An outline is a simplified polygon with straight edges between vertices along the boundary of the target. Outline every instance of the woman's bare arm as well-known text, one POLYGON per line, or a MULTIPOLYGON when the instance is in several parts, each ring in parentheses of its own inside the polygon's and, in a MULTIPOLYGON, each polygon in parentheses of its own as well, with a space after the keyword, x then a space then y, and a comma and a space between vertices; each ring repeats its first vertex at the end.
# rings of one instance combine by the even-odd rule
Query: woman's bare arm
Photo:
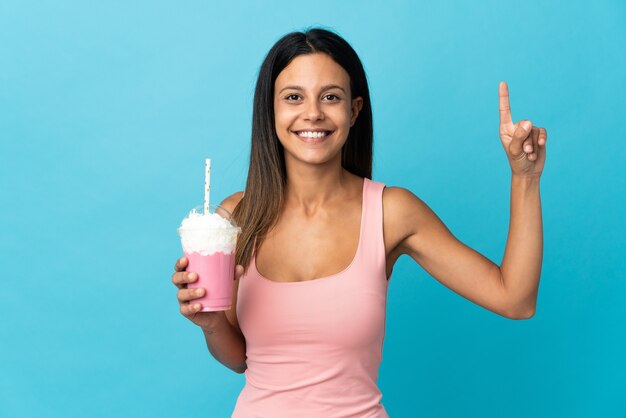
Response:
POLYGON ((394 230, 401 231, 403 237, 398 245, 401 254, 408 254, 430 274, 444 285, 465 298, 493 312, 511 319, 525 319, 533 316, 535 309, 541 262, 541 222, 538 190, 514 179, 512 188, 511 211, 511 227, 502 265, 503 269, 486 257, 459 241, 448 229, 436 214, 421 200, 406 189, 391 186, 385 190, 385 217, 394 220, 394 230))
POLYGON ((542 214, 540 196, 539 178, 513 176, 511 184, 511 195, 510 222, 507 241, 503 259, 500 267, 502 283, 511 299, 526 317, 531 317, 535 314, 542 263, 543 249, 543 239, 542 214))
POLYGON ((476 251, 456 239, 443 223, 425 203, 405 189, 394 188, 385 194, 387 202, 385 210, 393 212, 388 218, 394 225, 390 228, 398 237, 400 253, 408 254, 435 278, 454 291, 483 307, 506 317, 514 319, 527 319, 535 314, 543 252, 542 219, 539 184, 546 157, 547 132, 545 128, 534 127, 528 119, 513 123, 507 82, 500 82, 498 89, 500 124, 499 130, 501 142, 511 168, 511 190, 510 223, 505 251, 501 265, 497 265, 476 251))

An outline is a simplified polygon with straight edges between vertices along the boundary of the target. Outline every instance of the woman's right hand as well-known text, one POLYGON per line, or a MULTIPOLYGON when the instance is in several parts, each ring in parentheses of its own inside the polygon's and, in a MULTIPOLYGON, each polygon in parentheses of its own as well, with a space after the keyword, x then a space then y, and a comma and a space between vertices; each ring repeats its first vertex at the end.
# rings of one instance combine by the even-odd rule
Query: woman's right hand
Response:
MULTIPOLYGON (((227 321, 225 311, 201 312, 201 305, 193 302, 194 299, 201 298, 207 291, 203 288, 187 288, 187 284, 195 282, 198 278, 198 274, 194 272, 187 272, 188 260, 186 257, 182 257, 175 263, 175 272, 172 276, 172 281, 178 289, 177 297, 180 305, 180 310, 181 314, 203 329, 210 329, 214 328, 222 321, 227 321)), ((244 270, 242 265, 237 265, 235 269, 235 279, 242 275, 244 270)))

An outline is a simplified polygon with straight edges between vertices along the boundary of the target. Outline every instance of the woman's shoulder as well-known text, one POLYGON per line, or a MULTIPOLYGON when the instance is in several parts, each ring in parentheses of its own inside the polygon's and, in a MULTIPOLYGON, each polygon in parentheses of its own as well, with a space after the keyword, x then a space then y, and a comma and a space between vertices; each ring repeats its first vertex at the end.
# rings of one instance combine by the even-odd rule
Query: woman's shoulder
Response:
POLYGON ((397 186, 391 186, 385 185, 383 192, 383 203, 391 206, 401 208, 408 204, 414 204, 415 202, 421 200, 409 190, 405 188, 397 186))
POLYGON ((396 186, 385 186, 383 193, 383 210, 386 219, 397 220, 403 224, 421 219, 424 214, 428 209, 427 205, 421 199, 408 189, 396 186))
POLYGON ((241 192, 236 192, 229 196, 224 199, 220 204, 220 206, 227 210, 228 212, 232 213, 243 197, 244 196, 244 192, 240 191, 241 192))
POLYGON ((389 185, 385 182, 369 179, 370 182, 375 183, 382 185, 383 189, 383 200, 388 201, 388 203, 397 204, 401 204, 409 200, 417 198, 411 191, 405 188, 397 186, 389 185))

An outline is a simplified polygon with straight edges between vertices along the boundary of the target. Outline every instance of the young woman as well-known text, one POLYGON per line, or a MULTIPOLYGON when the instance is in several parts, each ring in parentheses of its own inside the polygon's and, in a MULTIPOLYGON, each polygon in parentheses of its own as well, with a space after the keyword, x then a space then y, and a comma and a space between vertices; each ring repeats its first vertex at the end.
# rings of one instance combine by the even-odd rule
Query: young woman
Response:
POLYGON ((177 286, 181 313, 203 329, 209 350, 216 359, 234 371, 246 374, 246 384, 238 398, 233 417, 387 417, 376 382, 382 355, 387 289, 395 261, 406 253, 445 286, 473 302, 509 319, 528 319, 535 313, 542 258, 542 228, 539 183, 545 159, 546 131, 526 121, 512 123, 507 84, 500 83, 500 137, 512 170, 510 226, 504 257, 500 266, 457 240, 430 208, 410 191, 371 180, 372 152, 372 119, 369 92, 364 70, 356 53, 346 41, 334 33, 319 28, 287 34, 272 47, 262 64, 255 91, 250 165, 245 192, 236 193, 224 200, 221 205, 232 213, 242 230, 237 249, 237 264, 232 308, 224 312, 199 312, 200 305, 193 301, 205 292, 186 288, 186 284, 197 279, 197 274, 185 270, 188 261, 183 257, 176 263, 172 281, 177 286))

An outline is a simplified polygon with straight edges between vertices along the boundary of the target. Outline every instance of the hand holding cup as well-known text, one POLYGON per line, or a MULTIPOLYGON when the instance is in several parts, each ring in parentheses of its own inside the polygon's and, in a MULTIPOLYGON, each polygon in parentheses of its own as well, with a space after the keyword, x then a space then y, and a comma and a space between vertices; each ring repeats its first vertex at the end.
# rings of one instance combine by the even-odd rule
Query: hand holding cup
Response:
MULTIPOLYGON (((175 272, 172 276, 172 282, 179 289, 177 295, 180 306, 180 310, 181 314, 203 329, 213 328, 222 320, 226 320, 225 311, 212 311, 202 312, 202 306, 195 300, 204 297, 207 289, 201 287, 197 288, 188 288, 188 284, 194 284, 198 279, 198 274, 194 272, 187 272, 188 260, 185 256, 176 261, 175 268, 175 272)), ((243 266, 237 265, 235 268, 235 273, 234 280, 238 279, 243 273, 243 266)))

